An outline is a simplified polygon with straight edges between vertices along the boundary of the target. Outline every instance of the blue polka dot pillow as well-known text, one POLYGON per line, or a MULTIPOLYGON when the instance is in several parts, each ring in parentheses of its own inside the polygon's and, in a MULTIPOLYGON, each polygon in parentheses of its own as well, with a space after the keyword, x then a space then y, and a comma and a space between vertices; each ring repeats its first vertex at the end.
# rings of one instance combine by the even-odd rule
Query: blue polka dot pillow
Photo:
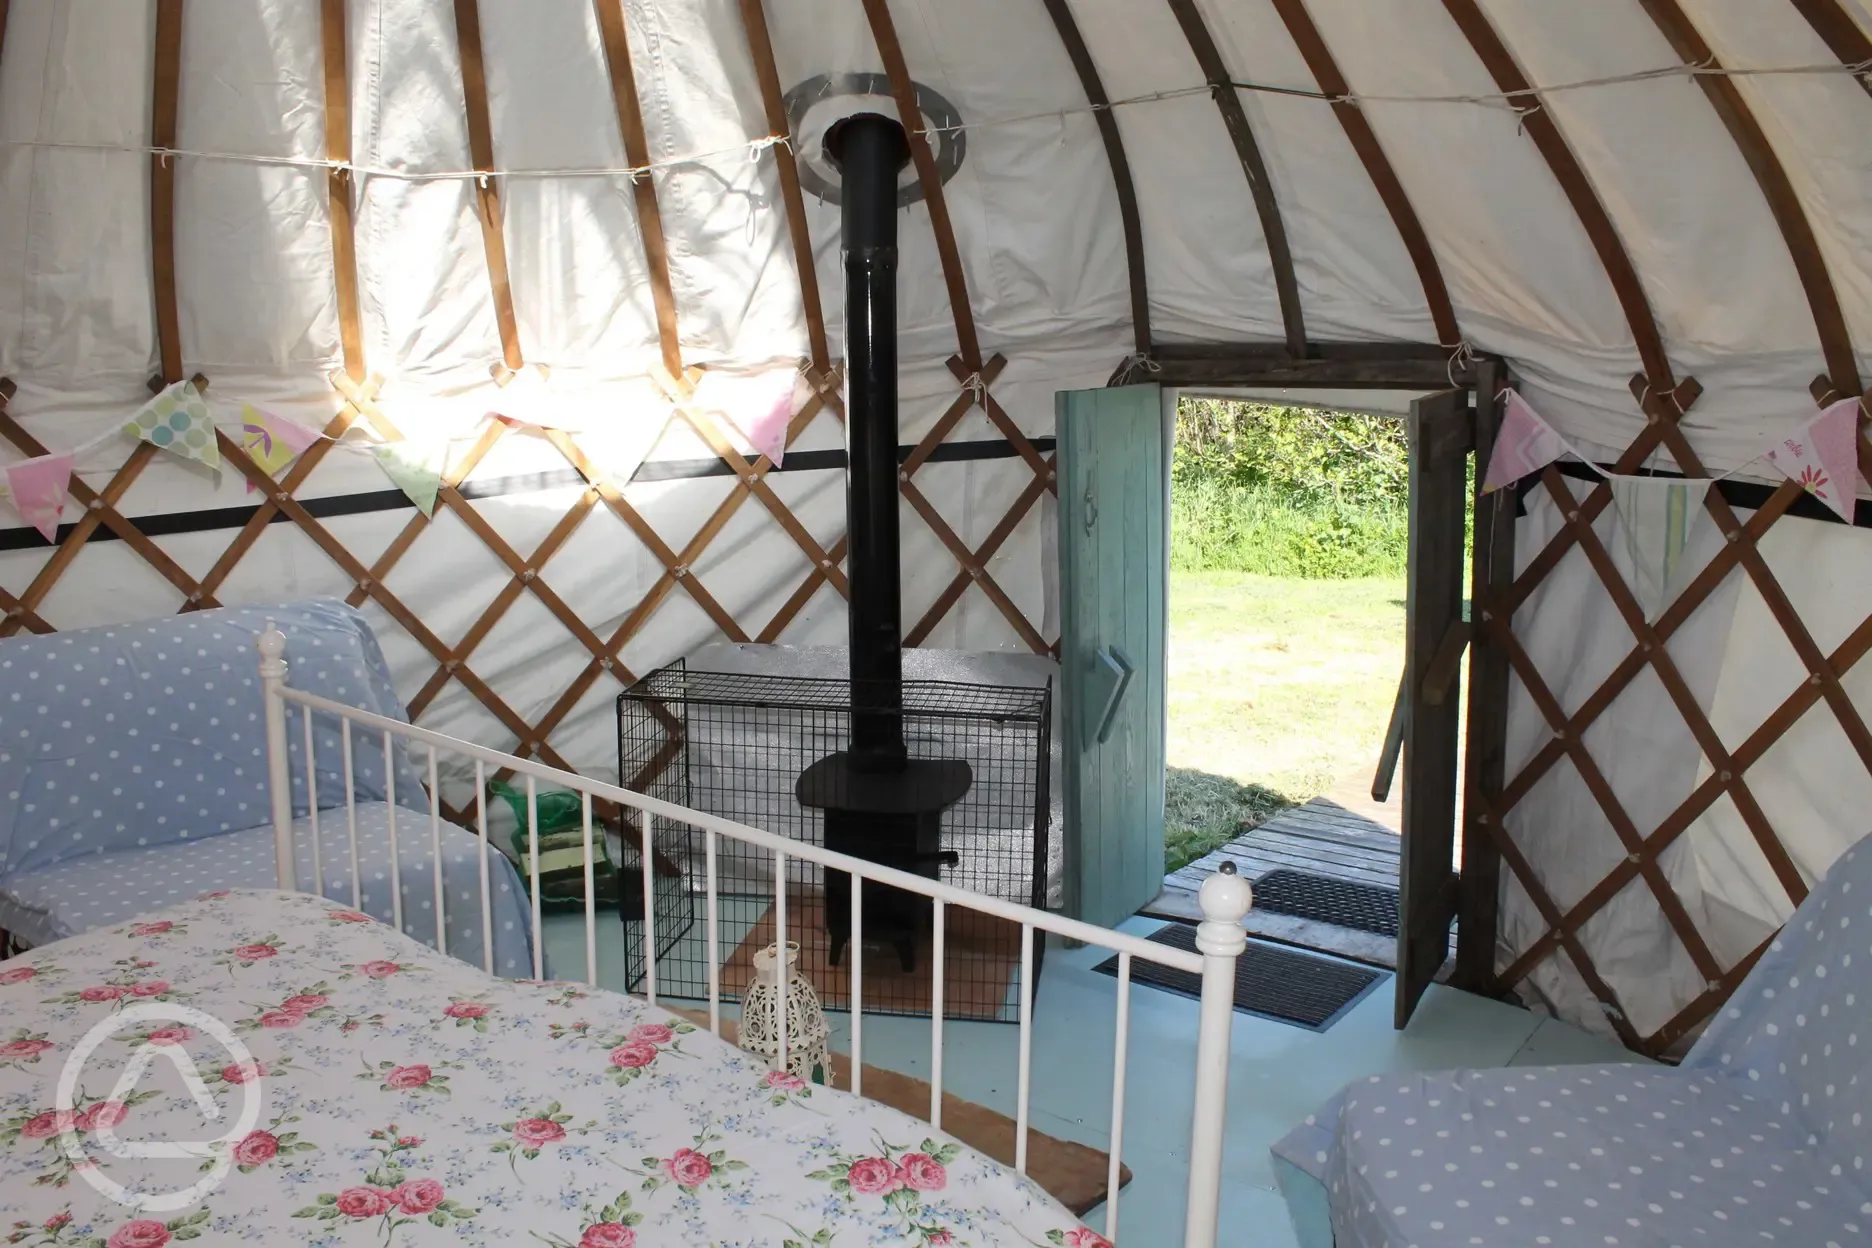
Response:
MULTIPOLYGON (((257 637, 272 620, 286 635, 289 685, 396 719, 406 719, 376 640, 360 614, 334 599, 275 606, 230 608, 94 629, 0 640, 0 878, 95 854, 177 842, 265 825, 270 819, 257 637)), ((314 716, 315 791, 321 809, 344 804, 345 786, 338 724, 314 716)), ((386 799, 382 739, 354 730, 353 788, 359 801, 386 799)), ((289 708, 294 804, 300 814, 308 808, 303 724, 296 709, 289 708)), ((418 776, 401 750, 394 753, 398 804, 427 809, 418 776)))

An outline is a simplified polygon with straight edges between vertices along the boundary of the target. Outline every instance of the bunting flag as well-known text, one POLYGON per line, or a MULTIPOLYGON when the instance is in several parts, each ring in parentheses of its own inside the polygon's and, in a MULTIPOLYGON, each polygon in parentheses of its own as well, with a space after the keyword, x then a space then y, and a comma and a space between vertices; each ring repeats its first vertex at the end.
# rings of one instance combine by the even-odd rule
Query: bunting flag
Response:
POLYGON ((184 458, 198 461, 218 469, 220 460, 214 425, 204 397, 191 381, 184 380, 167 387, 141 408, 123 428, 123 432, 184 458))
POLYGON ((388 478, 403 491, 425 516, 433 516, 448 450, 448 443, 440 440, 430 443, 406 441, 388 443, 373 448, 374 456, 388 478))
POLYGON ((1563 438, 1542 420, 1516 391, 1506 390, 1503 420, 1497 433, 1484 480, 1483 493, 1509 485, 1540 470, 1571 449, 1563 438))
POLYGON ((565 429, 560 403, 556 403, 547 372, 542 366, 529 365, 514 373, 500 390, 494 410, 502 418, 543 429, 565 429))
POLYGON ((48 543, 57 543, 57 529, 68 494, 74 460, 71 453, 44 456, 9 465, 6 469, 7 486, 15 506, 22 517, 42 534, 48 543))
POLYGON ((745 435, 750 446, 778 466, 782 464, 791 422, 799 414, 811 392, 797 368, 789 366, 750 374, 714 369, 704 374, 695 391, 694 406, 726 416, 745 435))
MULTIPOLYGON (((250 404, 242 404, 242 446, 254 461, 268 476, 275 476, 297 456, 319 439, 320 435, 281 417, 257 408, 250 404)), ((253 481, 248 481, 249 493, 255 488, 253 481)))
POLYGON ((1681 560, 1700 517, 1704 514, 1703 500, 1712 484, 1710 480, 1611 475, 1607 478, 1634 570, 1633 589, 1647 621, 1655 621, 1676 591, 1681 560))
POLYGON ((1780 471, 1834 510, 1847 524, 1852 524, 1858 485, 1856 441, 1861 400, 1851 397, 1832 404, 1810 421, 1799 433, 1776 444, 1766 455, 1780 471))

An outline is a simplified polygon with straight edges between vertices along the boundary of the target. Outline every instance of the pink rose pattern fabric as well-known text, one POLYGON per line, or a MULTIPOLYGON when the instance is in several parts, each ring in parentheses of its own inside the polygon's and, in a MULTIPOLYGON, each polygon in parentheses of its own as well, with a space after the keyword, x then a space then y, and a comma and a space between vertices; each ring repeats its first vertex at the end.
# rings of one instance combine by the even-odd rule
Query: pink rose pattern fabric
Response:
MULTIPOLYGON (((314 896, 237 891, 55 944, 0 967, 0 1228, 17 1228, 23 1248, 166 1248, 173 1243, 313 1243, 376 1248, 549 1244, 556 1248, 655 1248, 708 1242, 777 1248, 789 1241, 925 1248, 1104 1244, 1030 1182, 893 1110, 779 1074, 690 1024, 628 997, 569 985, 495 980, 314 896), (230 1146, 231 1173, 198 1207, 156 1218, 114 1205, 78 1179, 59 1137, 111 1128, 121 1140, 202 1137, 201 1112, 169 1061, 152 1062, 135 1092, 110 1100, 117 1071, 140 1042, 189 1054, 210 1094, 225 1108, 263 1084, 262 1121, 230 1146), (95 1021, 141 1002, 181 1002, 221 1019, 250 1047, 252 1062, 237 1062, 198 1025, 127 1023, 101 1051, 120 1064, 84 1083, 70 1112, 53 1108, 62 1059, 95 1021)), ((196 1163, 116 1158, 94 1148, 86 1160, 120 1183, 194 1182, 196 1163)))

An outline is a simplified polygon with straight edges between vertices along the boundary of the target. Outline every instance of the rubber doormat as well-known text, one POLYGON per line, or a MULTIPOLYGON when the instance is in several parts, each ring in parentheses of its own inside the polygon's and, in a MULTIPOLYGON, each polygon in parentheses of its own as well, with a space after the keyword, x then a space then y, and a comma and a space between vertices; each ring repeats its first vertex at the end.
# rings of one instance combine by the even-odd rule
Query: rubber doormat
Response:
MULTIPOLYGON (((1235 1009, 1318 1032, 1327 1030, 1389 975, 1369 968, 1318 957, 1251 940, 1236 965, 1235 1009)), ((1200 998, 1200 976, 1133 958, 1132 981, 1194 998, 1200 998)), ((1153 943, 1194 952, 1196 926, 1173 922, 1147 938, 1153 943)), ((1116 977, 1116 955, 1095 967, 1095 971, 1116 977)))
POLYGON ((1395 937, 1399 929, 1399 892, 1395 889, 1282 868, 1270 871, 1253 882, 1254 909, 1395 937))

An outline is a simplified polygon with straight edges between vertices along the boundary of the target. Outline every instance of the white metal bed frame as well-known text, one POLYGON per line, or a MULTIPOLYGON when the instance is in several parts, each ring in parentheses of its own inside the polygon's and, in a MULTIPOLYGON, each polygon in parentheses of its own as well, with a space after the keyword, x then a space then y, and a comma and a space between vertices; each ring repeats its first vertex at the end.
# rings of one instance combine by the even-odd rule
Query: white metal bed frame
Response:
MULTIPOLYGON (((609 801, 640 812, 647 864, 656 819, 670 820, 704 833, 710 1028, 719 1036, 721 1017, 716 838, 728 837, 774 854, 776 931, 786 932, 786 863, 792 857, 933 899, 931 1126, 941 1128, 943 1085, 944 913, 952 905, 1019 924, 1022 938, 1015 1169, 1026 1173, 1030 1102, 1034 939, 1036 930, 1117 953, 1116 1051, 1114 1059, 1105 1236, 1116 1241, 1132 962, 1135 958, 1201 975, 1201 996, 1184 1247, 1213 1248, 1217 1241, 1221 1164, 1237 958, 1247 944, 1241 922, 1253 902, 1249 882, 1226 870, 1206 880, 1199 893, 1205 919, 1197 929, 1198 952, 1187 952, 1029 907, 968 892, 938 881, 831 851, 471 743, 286 686, 285 635, 271 627, 258 638, 279 888, 301 892, 295 877, 288 707, 299 708, 308 775, 314 775, 314 712, 339 720, 353 905, 361 905, 353 767, 353 725, 383 737, 393 923, 403 931, 393 744, 397 739, 421 746, 427 769, 437 948, 448 952, 437 765, 438 750, 474 761, 484 966, 492 974, 494 959, 486 799, 488 766, 526 776, 530 855, 538 868, 537 789, 541 780, 582 794, 587 982, 596 984, 597 944, 593 800, 609 801)), ((851 1092, 862 1094, 862 887, 852 888, 850 1023, 851 1092)), ((656 1004, 654 871, 644 870, 646 997, 656 1004)), ((531 889, 533 963, 536 978, 544 971, 541 898, 531 889)), ((314 800, 311 818, 313 870, 322 895, 325 876, 319 811, 314 800)), ((778 1067, 785 1065, 788 1041, 784 993, 781 997, 778 1067)))

